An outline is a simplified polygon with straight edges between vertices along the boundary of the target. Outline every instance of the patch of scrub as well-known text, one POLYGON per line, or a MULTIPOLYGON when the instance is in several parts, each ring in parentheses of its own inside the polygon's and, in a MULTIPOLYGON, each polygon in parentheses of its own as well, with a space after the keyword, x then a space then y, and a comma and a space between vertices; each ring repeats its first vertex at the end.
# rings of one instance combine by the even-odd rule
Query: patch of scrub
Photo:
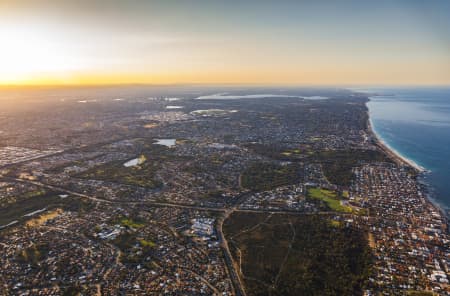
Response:
POLYGON ((144 128, 149 129, 154 128, 158 126, 158 124, 154 123, 151 123, 144 125, 144 128))
POLYGON ((26 223, 27 226, 38 226, 43 224, 49 220, 53 219, 62 214, 63 212, 63 210, 59 208, 57 209, 56 209, 47 213, 43 214, 38 217, 31 220, 26 223))

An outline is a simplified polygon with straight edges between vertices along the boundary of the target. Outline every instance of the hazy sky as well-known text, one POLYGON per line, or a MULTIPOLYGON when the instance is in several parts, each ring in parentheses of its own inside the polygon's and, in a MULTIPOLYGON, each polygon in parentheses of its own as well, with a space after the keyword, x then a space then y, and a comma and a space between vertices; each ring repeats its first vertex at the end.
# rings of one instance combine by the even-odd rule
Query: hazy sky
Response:
POLYGON ((0 0, 0 84, 167 83, 238 83, 303 84, 450 84, 450 1, 379 0, 375 1, 319 1, 263 1, 219 1, 209 0, 187 1, 164 0, 158 1, 102 1, 66 0, 42 1, 0 0))

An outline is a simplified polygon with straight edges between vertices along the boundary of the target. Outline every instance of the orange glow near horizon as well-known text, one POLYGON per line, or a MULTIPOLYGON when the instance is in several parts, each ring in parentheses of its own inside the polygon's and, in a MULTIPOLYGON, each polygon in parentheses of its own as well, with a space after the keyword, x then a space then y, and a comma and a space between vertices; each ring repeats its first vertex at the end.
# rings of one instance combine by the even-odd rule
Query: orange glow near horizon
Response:
POLYGON ((0 86, 62 86, 85 85, 113 85, 136 84, 155 84, 159 85, 180 84, 255 84, 278 85, 370 85, 374 84, 397 85, 449 85, 450 78, 444 73, 435 74, 435 69, 428 69, 422 66, 422 72, 413 74, 408 67, 392 73, 384 71, 375 72, 373 68, 364 73, 358 69, 353 69, 343 72, 338 69, 318 69, 303 72, 285 70, 281 71, 276 70, 236 72, 217 72, 209 71, 197 73, 178 72, 150 74, 144 73, 100 73, 66 72, 43 74, 38 72, 16 77, 10 79, 0 80, 0 86), (411 76, 415 78, 422 77, 419 81, 412 80, 411 76))
POLYGON ((120 1, 94 2, 61 0, 56 5, 50 1, 0 0, 0 86, 17 85, 94 85, 117 84, 246 84, 323 85, 450 85, 450 43, 446 19, 439 7, 433 8, 433 18, 421 19, 420 14, 408 13, 404 6, 392 6, 386 3, 373 13, 365 7, 378 4, 351 3, 351 7, 363 5, 360 15, 348 16, 348 7, 340 6, 330 9, 322 4, 291 3, 289 8, 273 3, 243 4, 241 8, 230 5, 221 6, 217 4, 174 5, 164 1, 149 1, 145 3, 131 3, 120 1))

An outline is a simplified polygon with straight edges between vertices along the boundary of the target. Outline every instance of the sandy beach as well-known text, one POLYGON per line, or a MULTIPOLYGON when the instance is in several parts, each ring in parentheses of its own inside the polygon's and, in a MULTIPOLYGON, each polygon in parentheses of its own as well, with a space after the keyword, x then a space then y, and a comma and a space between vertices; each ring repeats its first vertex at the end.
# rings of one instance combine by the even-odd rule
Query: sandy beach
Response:
POLYGON ((406 165, 411 167, 418 171, 420 173, 426 172, 427 170, 423 167, 419 165, 415 162, 407 158, 391 147, 381 138, 380 138, 374 130, 373 125, 371 121, 369 111, 367 111, 368 116, 369 118, 368 123, 368 127, 369 133, 376 141, 377 146, 393 159, 397 163, 402 165, 406 165))
MULTIPOLYGON (((427 172, 427 170, 413 161, 400 154, 400 153, 388 145, 382 138, 378 136, 373 127, 372 120, 371 122, 370 113, 367 109, 368 121, 368 130, 369 134, 372 138, 376 140, 376 145, 385 153, 394 160, 397 164, 404 165, 408 166, 416 170, 418 174, 422 174, 427 172)), ((444 207, 440 204, 431 196, 425 192, 428 201, 437 211, 441 213, 442 216, 448 219, 447 213, 444 207)))

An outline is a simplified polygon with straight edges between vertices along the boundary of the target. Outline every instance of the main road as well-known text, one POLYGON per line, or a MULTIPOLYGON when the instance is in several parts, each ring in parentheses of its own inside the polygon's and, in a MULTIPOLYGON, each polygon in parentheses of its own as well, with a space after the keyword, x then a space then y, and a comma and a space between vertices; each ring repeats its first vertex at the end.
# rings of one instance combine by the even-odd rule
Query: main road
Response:
MULTIPOLYGON (((332 214, 337 214, 333 212, 302 212, 285 210, 243 209, 239 209, 239 207, 248 195, 245 193, 238 197, 231 207, 213 207, 184 204, 179 204, 167 202, 143 201, 124 201, 108 200, 77 192, 61 187, 32 180, 1 176, 0 179, 7 181, 12 181, 31 184, 57 192, 65 193, 80 198, 87 199, 93 202, 100 203, 123 205, 134 205, 138 204, 165 207, 169 207, 205 211, 218 212, 223 214, 218 218, 216 229, 220 245, 223 250, 225 262, 226 263, 228 272, 233 285, 233 290, 237 296, 246 296, 244 285, 241 276, 238 271, 239 270, 233 259, 228 243, 223 233, 223 223, 232 213, 237 212, 260 213, 285 214, 296 215, 311 215, 324 214, 330 215, 332 214)), ((339 213, 341 215, 345 215, 347 214, 339 213)))

